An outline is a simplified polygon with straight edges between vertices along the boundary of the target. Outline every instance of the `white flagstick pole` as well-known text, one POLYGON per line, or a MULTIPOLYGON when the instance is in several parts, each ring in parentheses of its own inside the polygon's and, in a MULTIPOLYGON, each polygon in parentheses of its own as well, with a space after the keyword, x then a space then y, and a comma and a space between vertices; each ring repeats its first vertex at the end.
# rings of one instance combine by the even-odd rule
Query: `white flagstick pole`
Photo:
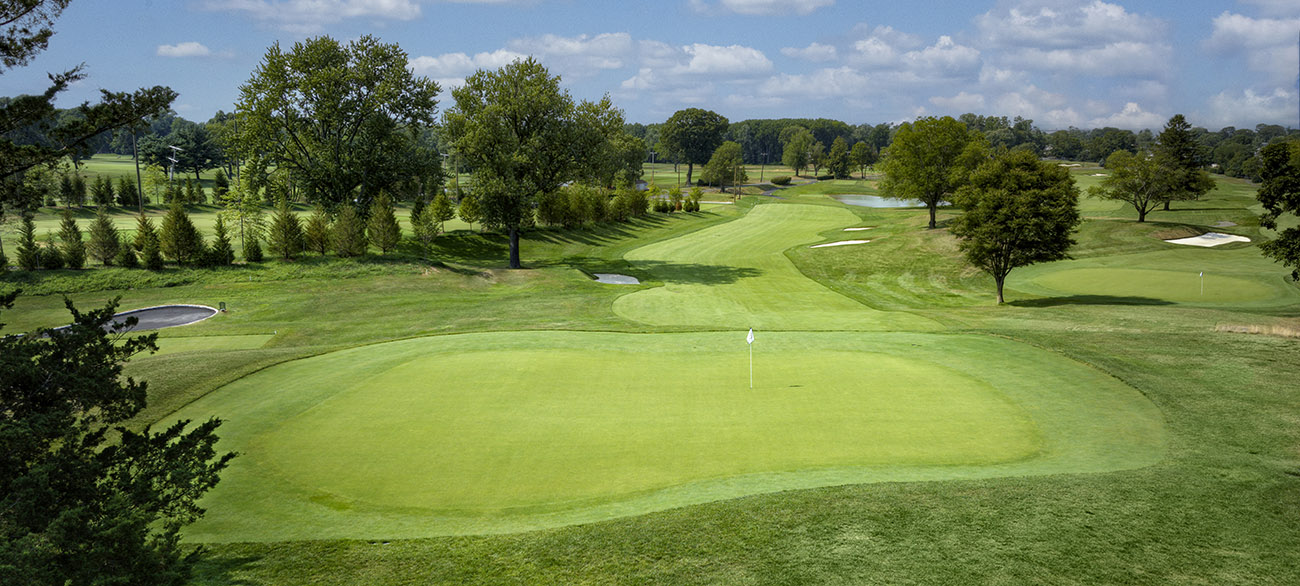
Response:
POLYGON ((747 345, 749 346, 750 368, 750 389, 754 388, 753 387, 753 363, 752 346, 754 339, 753 331, 751 327, 747 336, 747 345))
POLYGON ((1204 273, 1202 270, 1199 275, 1200 281, 1200 295, 1203 296, 1204 292, 1204 281, 1203 279, 1204 273))

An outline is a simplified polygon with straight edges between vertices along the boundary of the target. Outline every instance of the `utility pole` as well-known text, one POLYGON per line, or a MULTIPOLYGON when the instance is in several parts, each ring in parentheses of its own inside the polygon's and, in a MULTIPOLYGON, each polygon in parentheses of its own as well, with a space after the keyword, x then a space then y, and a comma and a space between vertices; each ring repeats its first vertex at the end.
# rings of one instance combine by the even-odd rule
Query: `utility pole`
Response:
POLYGON ((760 169, 760 183, 763 183, 764 179, 764 173, 766 161, 769 153, 765 151, 763 154, 763 162, 760 169))
POLYGON ((143 189, 141 175, 138 158, 138 154, 136 138, 136 128, 133 124, 131 128, 132 136, 132 142, 133 156, 137 178, 136 182, 139 208, 139 213, 143 216, 143 189))
POLYGON ((656 181, 654 180, 655 174, 655 159, 657 154, 654 150, 650 150, 650 155, 652 159, 652 177, 651 182, 652 184, 656 181))

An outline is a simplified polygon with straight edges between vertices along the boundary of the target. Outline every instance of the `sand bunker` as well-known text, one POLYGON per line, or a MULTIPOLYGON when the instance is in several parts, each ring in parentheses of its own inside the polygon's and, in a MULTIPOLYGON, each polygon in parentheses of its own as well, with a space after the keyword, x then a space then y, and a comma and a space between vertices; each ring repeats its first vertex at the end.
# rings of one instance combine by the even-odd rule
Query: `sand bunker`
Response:
POLYGON ((1231 227, 1239 225, 1230 221, 1219 221, 1210 225, 1213 227, 1220 228, 1224 228, 1231 227))
POLYGON ((1199 236, 1169 240, 1165 241, 1176 244, 1206 247, 1211 247, 1233 242, 1250 242, 1249 238, 1242 236, 1213 232, 1209 232, 1199 236))
POLYGON ((592 273, 597 282, 608 284, 623 285, 637 285, 641 283, 637 278, 627 275, 607 273, 592 273))
POLYGON ((874 228, 872 227, 852 227, 850 228, 846 228, 842 231, 861 231, 870 230, 874 228))
POLYGON ((810 246, 810 248, 820 248, 837 246, 861 244, 870 242, 870 240, 843 240, 845 241, 840 241, 816 245, 810 246))
POLYGON ((732 205, 735 203, 732 201, 703 201, 703 200, 699 202, 702 204, 726 205, 732 205))

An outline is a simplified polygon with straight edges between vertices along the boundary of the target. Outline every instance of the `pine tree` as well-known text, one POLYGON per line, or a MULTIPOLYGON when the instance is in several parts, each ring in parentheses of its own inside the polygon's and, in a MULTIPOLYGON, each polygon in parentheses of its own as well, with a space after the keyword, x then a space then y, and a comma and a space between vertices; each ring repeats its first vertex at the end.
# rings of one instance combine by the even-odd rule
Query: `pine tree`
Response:
POLYGON ((137 268, 140 264, 135 250, 128 245, 119 246, 118 253, 114 260, 117 265, 124 268, 137 268))
POLYGON ((445 232, 445 222, 455 218, 456 214, 456 210, 445 192, 440 192, 434 199, 430 206, 432 216, 437 224, 438 232, 445 232))
POLYGON ((107 206, 112 204, 114 195, 112 181, 105 175, 99 175, 96 179, 93 195, 95 205, 100 207, 107 206))
POLYGON ((19 230, 19 241, 17 249, 17 259, 18 265, 22 270, 33 271, 40 267, 41 259, 41 252, 40 247, 35 238, 35 226, 32 217, 28 215, 23 215, 22 225, 19 230))
POLYGON ((423 196, 419 194, 414 201, 409 216, 410 224, 414 226, 427 204, 424 200, 423 196))
POLYGON ((137 218, 137 225, 132 245, 135 250, 143 252, 146 243, 150 240, 157 240, 158 236, 157 231, 151 218, 141 213, 137 218))
POLYGON ((64 268, 64 257, 55 241, 54 234, 47 231, 47 237, 45 245, 41 250, 41 264, 43 268, 50 270, 56 270, 64 268))
POLYGON ((137 203, 138 194, 136 188, 134 180, 125 176, 119 177, 116 197, 118 206, 123 207, 131 206, 133 204, 137 203))
POLYGON ((74 185, 71 176, 67 174, 63 174, 60 180, 60 184, 59 188, 60 194, 60 198, 64 206, 67 207, 74 205, 75 198, 74 185))
POLYGON ((341 208, 332 228, 331 240, 334 251, 338 256, 345 257, 358 256, 366 253, 366 246, 365 227, 354 206, 345 203, 341 208))
POLYGON ((413 231, 416 238, 423 246, 427 258, 432 246, 433 241, 439 233, 438 224, 432 205, 424 207, 419 217, 415 218, 412 224, 413 231))
POLYGON ((268 235, 268 247, 272 253, 279 255, 282 259, 289 260, 293 258, 303 250, 304 244, 304 236, 301 221, 289 205, 287 201, 282 199, 276 207, 268 235))
POLYGON ((97 212, 96 217, 90 229, 90 238, 88 249, 90 255, 106 266, 111 265, 118 254, 121 246, 121 240, 116 227, 105 210, 101 208, 97 212))
POLYGON ((193 180, 187 177, 184 184, 185 196, 185 202, 188 204, 201 204, 205 203, 204 195, 200 186, 197 186, 193 180))
POLYGON ((70 209, 65 209, 62 215, 60 234, 62 256, 67 267, 71 269, 83 269, 86 261, 86 247, 82 233, 70 209))
POLYGON ((397 246, 401 237, 401 230, 395 215, 394 206, 387 192, 381 192, 371 206, 369 218, 367 222, 367 236, 370 243, 381 250, 381 254, 386 254, 397 246))
POLYGON ((87 194, 87 186, 85 180, 77 173, 73 178, 73 204, 79 207, 85 204, 87 194))
POLYGON ((221 215, 218 214, 214 228, 215 238, 212 246, 211 253, 212 264, 219 266, 227 266, 233 263, 235 256, 232 242, 227 228, 221 215))
POLYGON ((324 255, 328 252, 330 245, 330 219, 328 214, 322 206, 317 206, 307 221, 304 234, 306 249, 324 255))
POLYGON ((474 224, 481 221, 482 217, 482 210, 477 196, 471 193, 461 195, 458 212, 461 219, 470 225, 471 231, 474 224))
POLYGON ((180 203, 173 203, 163 221, 159 236, 160 247, 163 254, 179 264, 187 264, 197 261, 204 247, 203 238, 196 228, 183 207, 180 203))
POLYGON ((213 184, 213 203, 221 203, 222 198, 224 198, 230 187, 229 181, 223 170, 219 169, 214 173, 213 184))
POLYGON ((260 238, 251 234, 247 236, 246 245, 244 251, 244 256, 246 261, 252 263, 259 263, 263 261, 263 252, 260 243, 260 238))
POLYGON ((164 266, 163 258, 161 253, 159 240, 156 236, 146 239, 141 253, 143 265, 147 269, 153 271, 162 270, 164 266))

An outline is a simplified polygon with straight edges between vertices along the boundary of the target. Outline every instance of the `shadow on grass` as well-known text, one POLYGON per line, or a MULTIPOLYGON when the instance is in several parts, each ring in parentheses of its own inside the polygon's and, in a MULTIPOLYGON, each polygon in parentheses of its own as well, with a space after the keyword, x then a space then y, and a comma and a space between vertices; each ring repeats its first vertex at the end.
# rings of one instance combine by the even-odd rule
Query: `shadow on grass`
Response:
POLYGON ((561 266, 577 268, 588 273, 615 273, 632 275, 643 281, 659 281, 664 283, 717 285, 733 283, 741 279, 760 276, 762 271, 754 268, 688 263, 674 263, 651 260, 642 260, 632 261, 624 260, 612 261, 608 259, 591 257, 568 257, 551 262, 534 263, 533 267, 561 266))
POLYGON ((1017 307, 1052 307, 1070 305, 1122 305, 1155 306, 1173 305, 1175 303, 1165 300, 1145 297, 1129 296, 1087 295, 1074 295, 1072 296, 1054 297, 1026 300, 1019 300, 1006 303, 1017 307))
POLYGON ((234 573, 251 566, 260 561, 259 557, 249 556, 219 557, 210 551, 194 566, 193 584, 207 586, 255 586, 258 582, 235 578, 234 573))

